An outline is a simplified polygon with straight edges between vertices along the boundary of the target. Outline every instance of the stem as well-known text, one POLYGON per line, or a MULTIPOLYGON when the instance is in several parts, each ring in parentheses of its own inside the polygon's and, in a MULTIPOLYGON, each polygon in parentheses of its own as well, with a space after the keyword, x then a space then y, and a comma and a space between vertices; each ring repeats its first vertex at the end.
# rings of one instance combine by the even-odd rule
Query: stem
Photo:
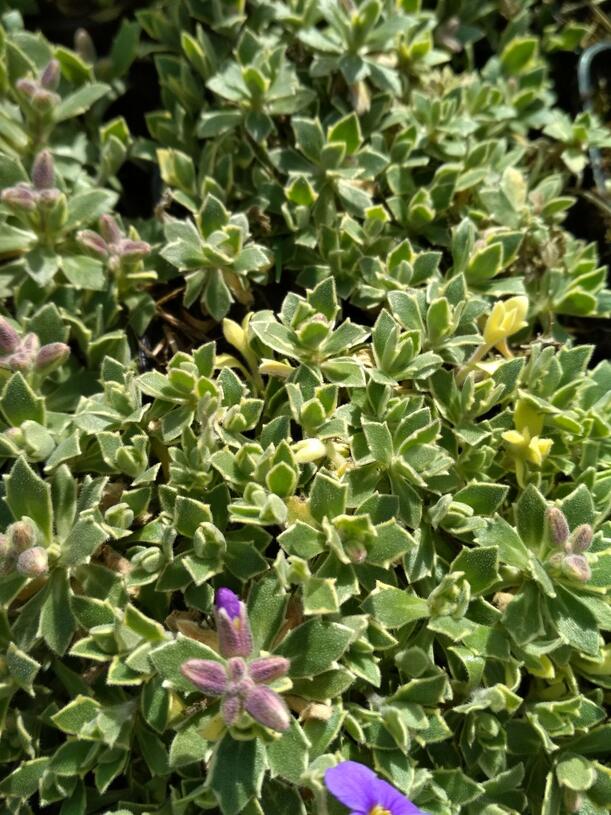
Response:
POLYGON ((467 376, 475 366, 484 356, 490 350, 491 346, 485 343, 483 343, 475 350, 465 365, 462 366, 457 373, 456 378, 456 385, 462 385, 467 376))

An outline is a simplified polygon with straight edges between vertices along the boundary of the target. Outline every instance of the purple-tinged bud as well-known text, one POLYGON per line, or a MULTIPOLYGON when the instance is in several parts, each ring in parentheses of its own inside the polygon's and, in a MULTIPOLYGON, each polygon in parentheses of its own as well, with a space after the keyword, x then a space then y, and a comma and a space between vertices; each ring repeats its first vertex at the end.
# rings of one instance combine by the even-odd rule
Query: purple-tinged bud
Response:
POLYGON ((569 537, 569 528, 566 518, 560 509, 551 506, 546 512, 551 539, 554 545, 558 547, 564 547, 569 537))
POLYGON ((584 801, 583 796, 581 793, 568 788, 564 788, 563 793, 564 803, 566 810, 570 813, 578 813, 581 809, 584 801))
POLYGON ((105 241, 109 244, 119 244, 122 239, 122 234, 115 219, 109 215, 102 215, 100 218, 100 230, 105 241))
POLYGON ((69 346, 61 342, 45 344, 37 353, 34 364, 34 368, 37 373, 49 373, 68 359, 70 352, 69 346))
POLYGON ((221 704, 221 713, 225 724, 229 727, 235 724, 242 710, 242 703, 239 697, 235 695, 229 695, 224 698, 221 704))
POLYGON ((7 530, 7 536, 10 546, 16 553, 20 553, 34 546, 36 542, 36 530, 31 521, 24 519, 10 525, 7 530))
POLYGON ((92 230, 82 230, 77 233, 76 238, 79 243, 84 247, 103 257, 107 257, 108 253, 108 247, 106 242, 102 237, 92 230))
POLYGON ((219 645, 219 649, 222 655, 227 658, 239 656, 247 657, 251 654, 253 646, 252 635, 245 605, 239 599, 230 589, 221 588, 216 592, 215 605, 215 615, 219 645))
POLYGON ((74 35, 74 46, 75 50, 84 61, 91 64, 95 63, 96 59, 96 52, 95 47, 90 35, 84 28, 78 28, 74 35))
POLYGON ((44 89, 53 91, 57 89, 60 79, 60 64, 58 60, 52 59, 44 69, 40 77, 40 83, 44 89))
POLYGON ((5 189, 2 193, 2 201, 9 206, 16 210, 31 211, 36 207, 36 197, 32 191, 23 185, 18 185, 5 189))
POLYGON ((253 719, 264 726, 276 731, 283 732, 289 728, 291 720, 290 714, 284 701, 275 691, 264 685, 257 685, 246 697, 244 707, 253 719))
POLYGON ((140 259, 149 253, 151 249, 150 245, 146 241, 127 239, 121 239, 118 244, 117 251, 120 256, 129 260, 136 260, 140 259))
POLYGON ((38 336, 30 331, 29 333, 25 335, 21 342, 21 346, 17 353, 26 355, 28 359, 28 366, 32 365, 39 351, 40 343, 38 336))
POLYGON ((50 209, 56 206, 62 197, 62 194, 60 190, 56 188, 51 188, 39 191, 38 196, 38 202, 41 207, 46 209, 50 209))
POLYGON ((233 683, 239 683, 247 677, 248 669, 244 660, 240 657, 233 657, 228 660, 227 671, 228 676, 233 683))
POLYGON ((287 674, 290 667, 290 662, 287 658, 280 656, 270 656, 256 659, 249 664, 249 674, 253 681, 258 684, 267 683, 279 678, 283 677, 287 674))
POLYGON ((36 92, 39 88, 38 82, 28 78, 22 78, 17 81, 15 85, 16 89, 25 95, 31 97, 33 97, 36 92))
POLYGON ((21 344, 20 336, 5 318, 0 317, 0 354, 8 354, 13 352, 19 348, 21 344))
POLYGON ((38 153, 34 160, 31 176, 34 187, 39 190, 48 189, 53 188, 54 178, 54 162, 52 154, 47 148, 38 153))
POLYGON ((46 550, 42 547, 36 546, 25 551, 20 554, 17 560, 16 567, 17 572, 27 577, 32 578, 42 576, 48 572, 48 555, 46 550))
POLYGON ((355 542, 351 542, 344 546, 344 549, 351 562, 358 565, 366 560, 367 556, 367 550, 361 543, 355 542))
POLYGON ((563 569, 567 576, 574 578, 582 582, 588 581, 591 577, 591 569, 586 559, 583 555, 575 554, 570 554, 565 557, 563 563, 563 569))
POLYGON ((570 542, 571 551, 576 554, 586 551, 591 545, 593 537, 593 528, 588 524, 582 524, 574 529, 571 535, 570 542))
POLYGON ((37 89, 32 98, 32 104, 38 111, 43 113, 51 110, 59 103, 60 99, 59 95, 49 90, 42 88, 37 89))
POLYGON ((221 664, 212 660, 191 659, 181 665, 181 673, 203 693, 209 696, 221 696, 227 691, 228 683, 225 667, 221 664))
POLYGON ((31 355, 21 348, 20 350, 0 361, 0 365, 3 367, 8 367, 12 372, 23 371, 28 371, 31 367, 33 361, 31 355))

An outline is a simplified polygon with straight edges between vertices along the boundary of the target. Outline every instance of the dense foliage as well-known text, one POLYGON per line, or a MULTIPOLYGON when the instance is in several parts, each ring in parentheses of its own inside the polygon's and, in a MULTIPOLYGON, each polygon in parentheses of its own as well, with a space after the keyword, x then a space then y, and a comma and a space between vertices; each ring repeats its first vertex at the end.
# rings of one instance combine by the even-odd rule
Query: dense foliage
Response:
POLYGON ((559 108, 549 62, 600 37, 601 4, 580 15, 558 2, 527 0, 153 0, 146 4, 88 3, 92 31, 77 30, 73 48, 51 42, 29 24, 35 3, 0 2, 0 457, 3 474, 0 549, 0 789, 8 813, 193 815, 203 809, 224 815, 338 815, 346 810, 324 790, 324 772, 344 758, 364 763, 431 815, 604 815, 611 805, 610 726, 604 717, 611 687, 611 363, 594 363, 584 324, 605 325, 611 301, 595 245, 566 229, 565 219, 588 182, 588 149, 611 147, 609 129, 591 113, 571 115, 559 108), (114 21, 112 47, 97 54, 95 20, 114 21), (226 586, 231 592, 224 608, 214 608, 215 591, 226 586), (232 641, 234 623, 252 639, 232 641))

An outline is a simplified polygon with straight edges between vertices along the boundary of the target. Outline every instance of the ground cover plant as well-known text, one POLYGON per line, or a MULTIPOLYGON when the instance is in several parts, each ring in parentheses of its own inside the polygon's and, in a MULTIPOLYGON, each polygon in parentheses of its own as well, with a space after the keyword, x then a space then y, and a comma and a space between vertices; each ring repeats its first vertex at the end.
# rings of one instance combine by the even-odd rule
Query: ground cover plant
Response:
POLYGON ((580 111, 569 90, 576 56, 611 30, 602 4, 529 0, 173 0, 34 3, 0 1, 0 800, 6 813, 213 815, 410 815, 605 815, 611 805, 609 698, 611 687, 611 364, 606 359, 611 299, 604 262, 609 205, 593 187, 588 151, 611 151, 608 110, 580 111))

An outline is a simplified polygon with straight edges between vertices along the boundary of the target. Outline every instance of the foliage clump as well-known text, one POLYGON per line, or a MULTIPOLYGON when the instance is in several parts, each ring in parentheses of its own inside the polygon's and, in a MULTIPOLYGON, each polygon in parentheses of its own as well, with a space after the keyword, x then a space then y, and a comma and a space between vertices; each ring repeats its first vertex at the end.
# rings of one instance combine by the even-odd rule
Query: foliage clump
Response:
POLYGON ((611 805, 609 746, 611 531, 611 365, 594 346, 611 311, 606 268, 574 218, 588 184, 588 150, 611 148, 609 130, 591 112, 570 117, 560 106, 550 68, 555 56, 597 40, 602 9, 578 17, 559 2, 420 2, 416 0, 152 0, 132 12, 130 3, 93 3, 90 31, 76 30, 73 48, 53 43, 32 24, 35 2, 0 3, 0 531, 0 795, 13 815, 48 811, 67 815, 171 813, 338 815, 345 811, 324 786, 356 761, 375 770, 388 801, 407 797, 430 815, 604 815, 611 805), (115 31, 110 47, 95 31, 99 20, 115 31), (141 120, 130 110, 142 91, 141 120))

